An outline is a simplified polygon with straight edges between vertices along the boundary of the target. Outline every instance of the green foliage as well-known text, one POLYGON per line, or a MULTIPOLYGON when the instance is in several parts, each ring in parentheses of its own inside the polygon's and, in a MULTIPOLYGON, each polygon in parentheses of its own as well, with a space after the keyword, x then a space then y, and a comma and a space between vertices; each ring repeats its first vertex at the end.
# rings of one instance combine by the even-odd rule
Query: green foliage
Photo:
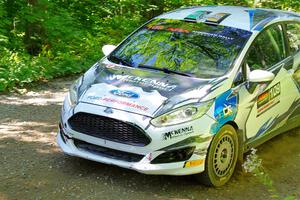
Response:
POLYGON ((87 69, 90 65, 103 56, 100 48, 105 44, 117 44, 127 35, 143 23, 160 13, 175 9, 183 6, 196 5, 212 5, 216 4, 267 7, 299 11, 300 9, 300 2, 291 0, 164 0, 160 1, 154 0, 111 0, 97 1, 89 0, 85 1, 79 0, 0 0, 0 92, 12 89, 16 87, 21 87, 25 84, 32 82, 81 72, 87 69))

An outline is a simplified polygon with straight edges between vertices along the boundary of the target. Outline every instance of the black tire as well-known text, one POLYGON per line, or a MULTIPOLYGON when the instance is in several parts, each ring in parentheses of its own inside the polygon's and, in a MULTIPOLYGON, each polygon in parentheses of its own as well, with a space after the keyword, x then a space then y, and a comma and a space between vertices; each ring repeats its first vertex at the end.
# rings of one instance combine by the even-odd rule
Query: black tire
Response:
POLYGON ((205 172, 196 175, 197 180, 203 184, 209 186, 213 186, 217 187, 221 186, 225 184, 229 181, 233 174, 236 166, 238 155, 239 148, 238 141, 238 137, 235 128, 228 124, 224 125, 214 137, 212 141, 208 150, 207 157, 205 163, 205 172))

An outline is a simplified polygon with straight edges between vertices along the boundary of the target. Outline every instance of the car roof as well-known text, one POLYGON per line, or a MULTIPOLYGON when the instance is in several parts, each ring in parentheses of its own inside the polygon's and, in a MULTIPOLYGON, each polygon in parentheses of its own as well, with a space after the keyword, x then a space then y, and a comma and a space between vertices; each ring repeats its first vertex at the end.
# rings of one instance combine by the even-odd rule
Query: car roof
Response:
POLYGON ((273 21, 300 21, 300 15, 297 13, 271 9, 253 8, 237 6, 195 6, 191 7, 181 8, 161 15, 156 18, 169 19, 175 19, 192 21, 191 17, 200 17, 194 20, 198 22, 206 22, 205 19, 207 19, 216 16, 214 15, 220 16, 216 19, 224 18, 217 22, 217 25, 227 26, 241 29, 251 31, 260 31, 269 23, 273 21))

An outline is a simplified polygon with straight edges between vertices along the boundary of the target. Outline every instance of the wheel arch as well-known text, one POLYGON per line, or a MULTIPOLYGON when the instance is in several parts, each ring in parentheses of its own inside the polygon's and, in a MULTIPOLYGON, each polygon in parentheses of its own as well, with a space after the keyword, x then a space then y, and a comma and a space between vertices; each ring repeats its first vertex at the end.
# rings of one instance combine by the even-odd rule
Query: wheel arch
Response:
POLYGON ((238 145, 239 149, 238 154, 238 164, 241 166, 243 163, 244 147, 244 143, 245 139, 243 133, 243 132, 234 121, 229 121, 227 122, 222 126, 227 125, 231 125, 236 131, 238 138, 238 145))
MULTIPOLYGON (((243 163, 244 148, 245 136, 243 130, 239 128, 239 127, 235 121, 228 121, 222 125, 219 129, 218 132, 223 126, 228 125, 232 126, 236 131, 236 132, 238 139, 238 164, 241 166, 243 163)), ((216 135, 212 136, 215 137, 215 136, 216 135)), ((210 143, 209 147, 211 145, 210 143)))
POLYGON ((223 126, 227 124, 232 126, 233 127, 234 127, 238 134, 238 132, 239 128, 237 124, 233 121, 230 121, 226 122, 223 126))

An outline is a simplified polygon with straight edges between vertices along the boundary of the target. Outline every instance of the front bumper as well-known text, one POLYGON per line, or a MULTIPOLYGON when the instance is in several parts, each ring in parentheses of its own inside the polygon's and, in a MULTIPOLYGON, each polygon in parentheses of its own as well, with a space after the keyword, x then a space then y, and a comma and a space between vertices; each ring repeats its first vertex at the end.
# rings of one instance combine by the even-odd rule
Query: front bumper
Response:
MULTIPOLYGON (((145 155, 141 161, 137 162, 128 162, 97 155, 77 148, 74 144, 74 140, 66 137, 62 136, 60 132, 57 135, 57 142, 60 147, 66 154, 94 161, 111 165, 115 165, 120 167, 134 170, 145 174, 168 175, 183 175, 194 174, 199 173, 204 171, 204 159, 202 156, 201 160, 203 160, 201 165, 199 165, 196 167, 192 167, 184 168, 185 161, 172 163, 160 164, 151 164, 148 158, 149 155, 145 155)), ((194 159, 189 159, 192 160, 194 159)))
POLYGON ((198 120, 193 122, 183 124, 170 127, 158 128, 149 126, 150 118, 141 115, 125 112, 127 111, 114 110, 113 114, 104 113, 105 107, 80 103, 76 106, 74 110, 70 109, 67 103, 65 102, 62 113, 62 117, 59 131, 57 137, 57 142, 61 149, 67 154, 102 163, 114 165, 125 168, 130 169, 146 174, 177 175, 183 175, 196 174, 204 171, 205 167, 205 163, 206 153, 212 138, 210 131, 210 124, 215 123, 212 119, 205 115, 201 120, 200 124, 198 120), (145 131, 145 132, 151 139, 151 143, 145 146, 134 146, 111 141, 98 138, 75 131, 69 126, 68 121, 72 116, 79 112, 85 112, 112 118, 128 122, 136 125, 145 131), (105 156, 80 148, 76 145, 76 141, 82 141, 92 145, 126 153, 139 155, 142 158, 137 161, 130 161, 124 160, 110 156, 105 156), (160 155, 170 151, 189 146, 193 146, 195 149, 192 155, 186 160, 164 163, 162 162, 153 164, 152 161, 160 155), (193 131, 188 134, 177 137, 179 135, 173 135, 174 131, 187 127, 193 127, 193 131), (167 139, 163 137, 166 133, 170 133, 167 139))

